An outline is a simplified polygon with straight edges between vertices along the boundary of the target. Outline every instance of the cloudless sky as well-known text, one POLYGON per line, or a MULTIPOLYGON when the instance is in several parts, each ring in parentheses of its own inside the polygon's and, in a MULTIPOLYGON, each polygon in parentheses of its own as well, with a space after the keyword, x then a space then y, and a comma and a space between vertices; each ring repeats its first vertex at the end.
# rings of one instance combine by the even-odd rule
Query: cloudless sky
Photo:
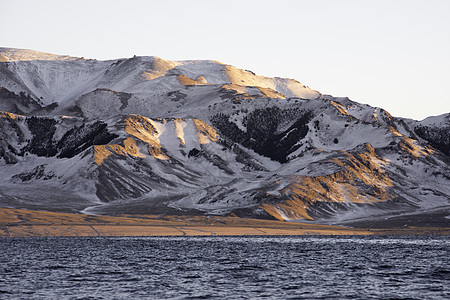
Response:
POLYGON ((293 78, 324 94, 347 96, 352 100, 384 108, 394 115, 418 119, 450 112, 450 0, 375 0, 313 0, 309 1, 289 0, 173 1, 169 0, 151 1, 102 1, 0 0, 0 46, 27 49, 88 58, 109 59, 139 55, 154 55, 168 60, 213 59, 245 69, 249 69, 261 75, 293 78))

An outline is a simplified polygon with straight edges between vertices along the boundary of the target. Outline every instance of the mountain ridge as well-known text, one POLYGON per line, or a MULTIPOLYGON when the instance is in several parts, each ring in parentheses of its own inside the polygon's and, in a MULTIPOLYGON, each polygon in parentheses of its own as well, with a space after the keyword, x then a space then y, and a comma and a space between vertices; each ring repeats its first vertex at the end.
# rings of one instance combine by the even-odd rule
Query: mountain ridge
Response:
MULTIPOLYGON (((213 61, 195 61, 173 62, 153 57, 141 57, 104 61, 87 60, 44 54, 6 50, 0 47, 0 55, 11 51, 10 57, 55 57, 53 61, 0 61, 0 126, 2 130, 0 142, 0 206, 6 207, 100 214, 145 213, 174 214, 212 214, 337 224, 424 213, 437 210, 448 212, 450 207, 450 125, 450 113, 420 121, 393 117, 387 111, 350 100, 321 94, 294 80, 260 76, 251 72, 213 61)), ((444 217, 441 221, 447 225, 449 219, 444 217)))

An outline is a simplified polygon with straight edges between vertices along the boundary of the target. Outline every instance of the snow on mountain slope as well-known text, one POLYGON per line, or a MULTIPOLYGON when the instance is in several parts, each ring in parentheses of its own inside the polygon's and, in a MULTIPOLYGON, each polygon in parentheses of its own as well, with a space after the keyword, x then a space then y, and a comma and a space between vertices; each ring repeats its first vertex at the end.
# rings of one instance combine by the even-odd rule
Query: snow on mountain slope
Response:
POLYGON ((450 126, 450 113, 446 113, 438 116, 432 116, 428 117, 418 123, 423 126, 429 126, 446 127, 450 126))
MULTIPOLYGON (((214 201, 208 199, 212 204, 202 206, 201 199, 195 198, 198 207, 182 206, 186 208, 196 210, 203 208, 208 211, 229 210, 250 204, 231 194, 243 192, 234 188, 248 189, 255 173, 267 170, 263 165, 268 160, 253 153, 247 153, 236 146, 232 148, 220 143, 216 131, 201 120, 163 119, 150 119, 135 115, 117 116, 105 121, 94 121, 86 123, 77 118, 30 118, 4 113, 1 120, 3 130, 0 155, 3 159, 1 178, 2 184, 9 191, 3 190, 3 206, 23 186, 44 186, 60 189, 65 192, 53 197, 63 197, 64 194, 90 201, 90 205, 105 204, 91 210, 102 211, 103 206, 121 205, 123 199, 130 200, 131 207, 144 200, 148 205, 168 207, 166 201, 189 197, 193 194, 214 197, 210 193, 220 191, 227 192, 228 201, 214 201)), ((39 198, 46 209, 59 210, 58 205, 49 204, 39 198)), ((28 201, 22 200, 24 208, 33 204, 35 195, 28 201)), ((79 201, 73 205, 75 210, 79 205, 79 201)))
POLYGON ((59 103, 77 97, 95 88, 109 63, 88 62, 80 59, 67 61, 51 60, 40 60, 16 61, 0 63, 0 84, 5 88, 17 94, 22 92, 35 99, 35 101, 44 105, 49 105, 55 102, 59 103))
POLYGON ((28 50, 0 48, 0 85, 8 90, 17 94, 24 93, 45 106, 55 102, 62 103, 70 100, 74 101, 82 95, 100 88, 110 89, 120 92, 147 93, 149 89, 144 85, 140 85, 141 89, 137 89, 137 85, 160 78, 159 84, 166 85, 171 89, 173 85, 177 86, 179 83, 172 80, 174 76, 182 75, 195 80, 201 76, 209 84, 226 84, 233 83, 241 85, 250 85, 277 90, 288 97, 317 98, 320 94, 291 79, 271 78, 261 76, 214 61, 184 61, 176 62, 166 61, 156 57, 137 57, 108 61, 87 60, 82 58, 74 58, 49 54, 28 50), (168 79, 168 84, 162 78, 168 79))
POLYGON ((136 213, 187 214, 234 214, 240 216, 312 221, 341 224, 361 220, 383 219, 403 214, 419 214, 436 209, 446 211, 450 206, 450 148, 448 115, 427 119, 421 122, 393 117, 385 110, 354 102, 349 99, 322 95, 291 79, 269 78, 214 61, 168 61, 155 57, 137 57, 107 61, 88 60, 50 55, 32 51, 1 48, 0 53, 0 108, 4 111, 0 116, 0 206, 108 214, 136 213))
POLYGON ((51 60, 64 61, 68 61, 77 60, 77 58, 72 57, 68 56, 58 55, 42 52, 32 50, 22 49, 10 48, 0 47, 0 62, 26 61, 41 60, 47 61, 51 60))
POLYGON ((304 220, 318 219, 324 222, 341 222, 355 217, 380 215, 448 206, 450 190, 445 183, 450 177, 448 166, 439 156, 435 157, 432 149, 383 126, 369 126, 358 128, 359 120, 350 120, 332 105, 322 104, 318 114, 312 110, 314 100, 300 102, 296 111, 272 107, 256 109, 247 115, 247 120, 242 123, 248 135, 233 131, 230 119, 212 122, 219 131, 199 119, 150 119, 137 115, 117 116, 101 121, 84 121, 79 118, 63 118, 23 117, 4 113, 1 126, 5 129, 0 153, 3 159, 2 185, 8 189, 2 191, 1 205, 11 206, 11 197, 21 196, 20 206, 31 208, 38 201, 48 210, 65 210, 112 214, 145 212, 234 214, 291 220, 299 219, 304 220), (23 194, 22 186, 50 187, 61 191, 56 197, 81 198, 70 206, 66 203, 61 208, 58 203, 23 194), (269 115, 274 123, 263 131, 269 115), (339 211, 357 211, 353 215, 348 213, 343 217, 339 211), (346 125, 354 127, 350 134, 345 131, 346 125), (288 125, 286 116, 295 119, 288 125), (360 132, 355 140, 354 132, 360 132), (299 141, 304 145, 296 147, 299 141))

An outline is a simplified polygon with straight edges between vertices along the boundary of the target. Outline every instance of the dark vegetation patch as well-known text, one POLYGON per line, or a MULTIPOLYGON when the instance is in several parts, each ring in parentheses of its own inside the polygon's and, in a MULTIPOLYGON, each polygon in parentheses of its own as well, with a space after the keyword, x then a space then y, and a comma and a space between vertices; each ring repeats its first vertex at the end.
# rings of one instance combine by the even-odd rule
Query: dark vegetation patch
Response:
POLYGON ((101 145, 109 143, 113 139, 118 136, 107 131, 107 124, 100 121, 90 124, 84 124, 80 126, 76 126, 65 133, 59 141, 55 140, 55 135, 57 124, 56 120, 50 118, 30 117, 25 121, 32 135, 32 137, 28 144, 22 149, 20 155, 22 155, 27 152, 41 156, 49 157, 58 155, 59 158, 70 158, 80 153, 89 147, 95 145, 101 145))
POLYGON ((188 154, 188 157, 198 157, 200 154, 200 150, 199 150, 195 148, 194 148, 190 150, 188 154))
POLYGON ((414 131, 418 136, 427 141, 435 148, 439 150, 448 156, 450 156, 450 126, 440 128, 435 126, 418 126, 414 128, 414 131))
POLYGON ((40 156, 47 156, 45 157, 55 156, 57 152, 57 147, 53 140, 53 137, 56 130, 56 122, 54 119, 48 118, 31 117, 26 119, 26 123, 33 137, 26 147, 22 150, 40 156))
POLYGON ((253 150, 259 154, 280 162, 285 164, 288 155, 298 149, 301 145, 296 145, 298 141, 304 138, 308 132, 309 128, 307 124, 311 120, 313 116, 312 112, 296 108, 283 110, 277 107, 271 107, 263 109, 258 109, 248 114, 243 120, 243 124, 247 129, 246 133, 242 130, 234 123, 228 120, 230 116, 220 113, 211 118, 212 124, 225 136, 233 141, 253 150))
POLYGON ((89 147, 95 145, 103 145, 108 143, 112 140, 118 136, 108 132, 107 129, 107 124, 100 121, 98 121, 92 124, 84 124, 80 126, 76 126, 65 134, 58 143, 58 149, 61 151, 58 157, 63 158, 69 158, 75 156, 89 147))
POLYGON ((20 156, 23 154, 13 146, 17 144, 22 143, 25 141, 24 135, 19 126, 15 121, 10 118, 0 118, 0 129, 1 127, 0 136, 0 159, 4 159, 7 164, 14 164, 18 162, 16 156, 20 156))

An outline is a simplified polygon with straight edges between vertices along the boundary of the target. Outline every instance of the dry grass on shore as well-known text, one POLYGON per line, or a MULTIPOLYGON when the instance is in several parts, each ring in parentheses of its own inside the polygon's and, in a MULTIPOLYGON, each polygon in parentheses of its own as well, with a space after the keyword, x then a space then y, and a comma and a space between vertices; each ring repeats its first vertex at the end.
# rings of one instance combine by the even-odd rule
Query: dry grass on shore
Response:
POLYGON ((200 236, 215 235, 219 236, 232 235, 374 235, 379 234, 386 235, 450 235, 450 228, 416 227, 381 229, 350 228, 346 227, 264 220, 250 219, 231 217, 205 216, 167 216, 149 215, 97 216, 81 214, 60 213, 30 210, 0 208, 0 237, 64 236, 200 236))

